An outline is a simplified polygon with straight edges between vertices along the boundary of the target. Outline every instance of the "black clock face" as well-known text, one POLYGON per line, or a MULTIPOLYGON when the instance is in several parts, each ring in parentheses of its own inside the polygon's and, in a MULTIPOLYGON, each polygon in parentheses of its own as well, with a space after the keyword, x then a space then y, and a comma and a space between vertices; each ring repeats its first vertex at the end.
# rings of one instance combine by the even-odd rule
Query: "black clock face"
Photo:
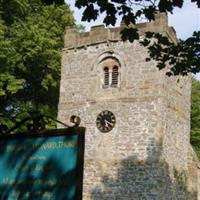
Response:
POLYGON ((102 132, 108 132, 112 130, 115 125, 116 121, 116 119, 114 115, 111 111, 106 110, 104 111, 103 111, 97 116, 96 123, 97 128, 102 132))

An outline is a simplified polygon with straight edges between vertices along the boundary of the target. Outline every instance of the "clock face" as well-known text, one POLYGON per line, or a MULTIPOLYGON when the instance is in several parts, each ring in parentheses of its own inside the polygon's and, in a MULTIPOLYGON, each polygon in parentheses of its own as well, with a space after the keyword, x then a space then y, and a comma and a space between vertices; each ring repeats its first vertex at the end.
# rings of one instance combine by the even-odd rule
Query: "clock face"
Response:
POLYGON ((97 128, 102 132, 108 132, 112 130, 115 125, 116 121, 116 119, 114 115, 111 111, 106 110, 104 111, 103 111, 97 116, 96 123, 97 128))

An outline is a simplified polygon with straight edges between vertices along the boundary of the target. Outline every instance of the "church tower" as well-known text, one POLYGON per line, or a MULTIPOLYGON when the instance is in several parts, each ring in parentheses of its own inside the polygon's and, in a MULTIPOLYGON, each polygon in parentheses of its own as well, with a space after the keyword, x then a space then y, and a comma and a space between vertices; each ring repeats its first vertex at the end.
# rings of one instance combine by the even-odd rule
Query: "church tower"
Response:
MULTIPOLYGON (((102 26, 91 27, 91 32, 79 33, 73 28, 66 29, 65 38, 65 45, 63 51, 61 76, 60 97, 58 119, 64 122, 73 115, 79 115, 82 121, 81 125, 86 127, 86 137, 84 167, 83 200, 172 200, 197 199, 197 175, 196 158, 190 146, 190 104, 191 82, 190 77, 167 77, 164 70, 158 71, 155 61, 146 62, 145 60, 148 55, 147 49, 140 45, 138 41, 131 42, 123 42, 120 37, 121 28, 115 28, 107 29, 102 26)), ((136 25, 142 38, 146 31, 160 32, 167 36, 173 41, 177 41, 174 29, 168 26, 167 16, 163 14, 158 14, 155 21, 136 25)))

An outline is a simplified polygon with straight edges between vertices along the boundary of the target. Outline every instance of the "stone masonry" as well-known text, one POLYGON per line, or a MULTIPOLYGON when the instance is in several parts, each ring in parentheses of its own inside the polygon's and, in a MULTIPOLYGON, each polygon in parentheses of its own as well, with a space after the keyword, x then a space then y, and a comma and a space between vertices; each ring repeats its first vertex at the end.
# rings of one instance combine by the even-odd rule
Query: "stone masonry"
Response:
MULTIPOLYGON (((79 33, 73 28, 67 28, 65 35, 65 46, 63 50, 59 108, 58 119, 67 123, 71 115, 79 115, 83 121, 81 125, 86 127, 85 161, 84 172, 83 200, 197 200, 198 182, 199 171, 197 158, 190 145, 190 109, 191 77, 166 77, 165 70, 159 71, 156 67, 156 61, 145 62, 145 58, 149 55, 147 50, 136 41, 132 43, 121 41, 120 32, 123 27, 107 29, 102 26, 91 27, 91 32, 79 33), (119 87, 107 88, 102 87, 102 73, 101 60, 114 59, 119 63, 119 87), (96 127, 96 117, 102 110, 110 110, 116 117, 116 124, 113 130, 107 133, 100 132, 96 127)), ((159 32, 169 37, 171 41, 178 42, 174 29, 168 26, 167 16, 163 14, 158 14, 155 21, 136 25, 142 38, 144 32, 149 31, 159 32)))

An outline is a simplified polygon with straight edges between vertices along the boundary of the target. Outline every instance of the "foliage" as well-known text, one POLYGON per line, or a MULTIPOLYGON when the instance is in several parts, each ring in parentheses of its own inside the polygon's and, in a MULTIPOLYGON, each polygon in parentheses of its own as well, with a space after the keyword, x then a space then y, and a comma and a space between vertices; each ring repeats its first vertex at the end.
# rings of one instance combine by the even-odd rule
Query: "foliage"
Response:
POLYGON ((197 153, 197 154, 200 159, 200 122, 199 124, 200 120, 200 81, 193 79, 192 82, 192 99, 191 116, 191 144, 192 144, 194 148, 197 153))
MULTIPOLYGON (((174 8, 178 7, 180 9, 183 5, 183 0, 175 0, 169 1, 161 0, 157 1, 141 0, 76 0, 76 7, 80 8, 84 8, 82 19, 84 21, 88 21, 95 20, 101 15, 104 19, 103 21, 106 26, 112 25, 113 27, 116 23, 118 17, 125 23, 127 27, 121 32, 123 40, 128 40, 132 42, 136 39, 139 39, 139 34, 137 29, 131 27, 131 25, 136 23, 141 17, 145 17, 147 20, 151 21, 155 19, 155 15, 159 12, 163 13, 168 12, 173 13, 174 8)), ((193 36, 189 38, 184 41, 181 41, 177 44, 170 42, 167 38, 160 34, 156 33, 146 33, 146 39, 140 43, 148 47, 150 58, 147 59, 147 61, 153 59, 158 61, 157 67, 160 69, 166 67, 169 62, 171 67, 167 73, 169 75, 186 75, 190 72, 195 73, 200 72, 200 31, 196 31, 198 32, 194 32, 193 36), (154 37, 153 43, 151 42, 154 37)), ((200 0, 192 0, 192 2, 196 4, 199 9, 200 7, 200 0)))
MULTIPOLYGON (((41 124, 36 124, 42 127, 42 123, 47 122, 48 119, 43 117, 43 115, 49 115, 56 119, 60 74, 60 65, 61 55, 60 50, 63 45, 62 36, 65 26, 74 24, 73 16, 66 4, 60 5, 61 1, 57 1, 59 5, 54 4, 50 5, 46 5, 47 1, 35 0, 2 0, 0 3, 0 72, 0 129, 1 133, 6 133, 7 130, 12 127, 23 119, 27 118, 31 118, 41 124)), ((48 126, 55 125, 49 122, 48 126)), ((25 130, 23 126, 21 130, 25 130)))

